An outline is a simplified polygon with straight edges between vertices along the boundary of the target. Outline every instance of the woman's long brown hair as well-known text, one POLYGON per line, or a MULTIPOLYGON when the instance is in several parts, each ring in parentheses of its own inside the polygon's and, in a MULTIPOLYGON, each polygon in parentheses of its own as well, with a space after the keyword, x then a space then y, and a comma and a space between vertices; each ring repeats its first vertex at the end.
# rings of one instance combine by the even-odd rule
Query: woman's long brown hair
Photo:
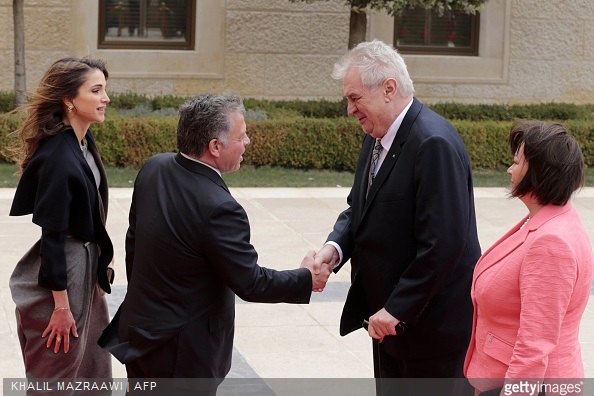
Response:
POLYGON ((26 114, 25 120, 20 128, 15 132, 19 138, 18 144, 13 151, 15 159, 20 168, 20 172, 26 167, 41 141, 49 136, 55 135, 61 131, 63 126, 62 121, 66 113, 64 100, 73 100, 78 94, 78 90, 85 82, 88 74, 96 69, 101 71, 107 80, 108 76, 104 61, 99 59, 66 57, 53 63, 43 77, 36 91, 28 103, 22 106, 26 114))

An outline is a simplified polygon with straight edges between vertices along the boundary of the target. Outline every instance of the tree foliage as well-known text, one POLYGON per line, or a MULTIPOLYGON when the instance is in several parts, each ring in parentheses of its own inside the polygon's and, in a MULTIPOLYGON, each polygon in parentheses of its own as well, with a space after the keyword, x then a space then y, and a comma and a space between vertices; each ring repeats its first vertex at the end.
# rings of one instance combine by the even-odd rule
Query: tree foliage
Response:
MULTIPOLYGON (((474 13, 479 10, 481 6, 489 0, 345 0, 345 5, 348 5, 354 12, 365 12, 365 9, 386 10, 391 16, 405 9, 410 8, 422 7, 426 9, 430 9, 441 14, 446 11, 453 10, 462 10, 470 13, 474 13)), ((300 2, 312 3, 320 0, 288 0, 293 3, 300 2)))
MULTIPOLYGON (((345 5, 349 6, 350 10, 349 35, 348 48, 352 48, 361 42, 365 41, 366 30, 367 26, 367 10, 385 10, 388 14, 393 16, 399 14, 402 10, 420 7, 433 10, 441 16, 447 11, 454 10, 460 10, 474 14, 487 0, 345 0, 345 5)), ((301 2, 312 3, 319 0, 288 0, 293 3, 301 2)))
MULTIPOLYGON (((410 9, 420 7, 433 10, 441 15, 446 11, 455 10, 462 10, 473 14, 480 9, 481 6, 489 0, 382 0, 367 0, 368 6, 372 9, 384 9, 391 15, 397 14, 398 12, 408 8, 410 9)), ((348 0, 347 4, 351 2, 348 0)))

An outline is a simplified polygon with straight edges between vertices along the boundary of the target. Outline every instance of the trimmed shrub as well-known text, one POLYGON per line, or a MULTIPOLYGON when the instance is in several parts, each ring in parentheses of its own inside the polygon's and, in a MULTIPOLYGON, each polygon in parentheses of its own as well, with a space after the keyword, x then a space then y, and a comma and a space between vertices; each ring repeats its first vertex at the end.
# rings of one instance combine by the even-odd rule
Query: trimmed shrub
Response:
POLYGON ((153 110, 158 110, 168 108, 172 108, 177 110, 181 104, 182 104, 189 99, 185 97, 178 97, 170 95, 161 96, 155 97, 150 100, 153 110))
POLYGON ((491 121, 480 122, 464 121, 457 120, 452 122, 465 144, 473 167, 493 169, 497 169, 503 166, 510 166, 512 159, 509 153, 509 149, 507 141, 512 123, 499 123, 491 121))
MULTIPOLYGON (((290 119, 253 121, 247 120, 247 129, 251 142, 244 155, 244 164, 258 166, 275 166, 302 169, 325 169, 341 171, 354 171, 364 133, 355 118, 315 119, 301 117, 290 119)), ((110 116, 101 124, 93 124, 93 128, 105 165, 139 167, 152 155, 163 152, 176 152, 177 117, 138 117, 110 116)), ((452 122, 465 144, 474 168, 498 169, 510 165, 512 160, 507 141, 512 122, 476 121, 453 120, 452 122)), ((586 120, 570 120, 563 122, 580 143, 588 166, 594 166, 594 123, 586 120)), ((21 121, 17 113, 0 119, 0 161, 12 162, 7 147, 14 144, 15 135, 10 133, 18 128, 21 121)))
POLYGON ((109 109, 132 109, 140 105, 146 104, 150 104, 150 99, 143 95, 136 94, 132 93, 124 93, 122 94, 110 94, 109 96, 110 98, 109 109))
POLYGON ((151 104, 147 102, 148 103, 142 103, 130 109, 119 109, 112 113, 116 115, 122 116, 141 117, 141 116, 148 117, 156 117, 171 116, 178 117, 178 110, 171 107, 162 108, 158 110, 154 110, 151 104))
POLYGON ((15 96, 14 92, 0 92, 0 113, 7 113, 13 110, 15 106, 14 107, 15 101, 15 96))
POLYGON ((594 123, 590 121, 577 121, 565 122, 564 124, 580 144, 584 156, 585 162, 589 167, 594 166, 594 123))
POLYGON ((342 112, 341 101, 336 102, 324 100, 310 101, 295 100, 291 101, 275 101, 255 99, 244 99, 244 104, 247 109, 261 110, 267 113, 269 118, 278 119, 299 116, 309 118, 336 118, 342 116, 342 112))
POLYGON ((176 152, 176 139, 177 117, 136 117, 112 116, 100 124, 94 124, 91 128, 94 134, 105 164, 115 166, 127 166, 138 168, 152 155, 163 152, 176 152))
MULTIPOLYGON (((512 104, 471 104, 446 102, 428 105, 434 110, 447 119, 454 120, 483 121, 489 120, 496 121, 513 121, 519 118, 547 120, 594 120, 594 104, 581 105, 566 103, 512 104)), ((262 99, 244 98, 245 109, 266 113, 266 119, 277 119, 297 117, 314 118, 342 118, 342 101, 316 100, 291 100, 275 101, 262 99)), ((168 95, 149 97, 145 95, 132 93, 110 93, 111 102, 108 108, 118 114, 118 110, 128 110, 147 105, 154 111, 165 109, 176 109, 189 98, 168 95)), ((14 92, 0 92, 0 113, 10 112, 14 107, 14 92)))
POLYGON ((335 119, 316 119, 297 118, 290 120, 269 120, 257 122, 248 122, 247 128, 251 143, 244 155, 245 164, 259 166, 267 165, 301 169, 330 169, 340 171, 354 171, 363 135, 359 125, 355 120, 343 118, 335 119))
POLYGON ((20 115, 15 113, 16 114, 4 115, 0 115, 0 161, 10 163, 14 163, 13 156, 10 150, 11 147, 15 147, 18 142, 18 136, 12 132, 16 131, 22 123, 22 119, 20 115))
POLYGON ((428 106, 446 119, 453 120, 484 121, 490 120, 493 121, 513 121, 521 119, 556 120, 560 121, 571 120, 579 120, 594 119, 594 105, 579 105, 567 103, 550 103, 515 105, 479 104, 468 104, 448 102, 449 103, 437 103, 428 106))

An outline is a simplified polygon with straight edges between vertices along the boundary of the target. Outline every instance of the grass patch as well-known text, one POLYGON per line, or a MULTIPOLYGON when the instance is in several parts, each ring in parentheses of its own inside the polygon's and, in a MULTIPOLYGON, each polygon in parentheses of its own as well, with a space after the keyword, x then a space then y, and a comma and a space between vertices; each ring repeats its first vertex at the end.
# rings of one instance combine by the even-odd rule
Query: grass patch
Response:
MULTIPOLYGON (((274 167, 264 167, 242 166, 238 171, 222 175, 228 187, 335 187, 339 186, 350 187, 353 182, 354 174, 349 172, 342 172, 319 170, 311 170, 307 171, 274 167)), ((132 187, 138 171, 132 168, 112 167, 106 167, 106 171, 110 188, 132 187)), ((14 175, 18 167, 12 164, 0 163, 0 187, 17 187, 19 177, 14 175)))
MULTIPOLYGON (((479 169, 473 170, 473 181, 475 187, 509 187, 511 179, 507 172, 507 168, 503 168, 498 170, 486 169, 479 169)), ((585 187, 594 187, 594 168, 586 167, 585 183, 585 187)))
POLYGON ((320 170, 305 170, 286 169, 278 167, 264 167, 242 166, 238 171, 222 175, 223 178, 229 187, 349 187, 353 185, 354 174, 350 172, 343 172, 320 170))
POLYGON ((106 172, 110 187, 115 187, 119 188, 124 187, 133 187, 134 183, 138 170, 132 168, 126 167, 107 167, 106 172))
MULTIPOLYGON (((341 172, 321 170, 311 170, 307 171, 274 167, 262 167, 243 166, 237 171, 222 176, 229 187, 348 187, 352 186, 354 174, 349 172, 341 172)), ((496 170, 477 169, 473 171, 474 187, 509 187, 510 177, 506 172, 506 168, 496 170)), ((132 187, 138 170, 130 168, 106 167, 110 188, 132 187)), ((19 177, 14 175, 18 168, 12 164, 0 163, 0 187, 17 187, 19 177)), ((586 173, 586 186, 594 187, 594 168, 587 168, 586 173)))
POLYGON ((18 183, 19 177, 13 174, 18 170, 18 166, 12 164, 0 163, 0 188, 16 187, 18 183))
POLYGON ((510 184, 510 177, 507 173, 507 168, 502 169, 479 169, 473 170, 473 183, 475 187, 508 187, 510 184))

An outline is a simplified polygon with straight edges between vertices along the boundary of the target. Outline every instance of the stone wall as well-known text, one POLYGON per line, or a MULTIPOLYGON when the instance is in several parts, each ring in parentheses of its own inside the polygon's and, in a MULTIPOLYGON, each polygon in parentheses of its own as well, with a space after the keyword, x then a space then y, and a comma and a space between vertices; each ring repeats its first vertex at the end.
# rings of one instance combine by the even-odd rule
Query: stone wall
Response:
POLYGON ((590 0, 559 0, 555 1, 527 0, 515 0, 513 4, 511 15, 509 90, 503 92, 504 96, 513 96, 525 101, 560 101, 594 103, 594 2, 590 0))
MULTIPOLYGON (((34 89, 48 66, 55 60, 68 55, 71 41, 71 27, 73 22, 71 16, 70 1, 64 0, 25 0, 25 38, 27 85, 28 89, 34 89)), ((14 46, 12 0, 0 0, 0 91, 9 91, 14 89, 14 46)))
MULTIPOLYGON (((514 103, 557 102, 594 103, 594 3, 590 0, 490 0, 486 11, 495 11, 481 19, 481 24, 492 24, 493 19, 497 19, 498 28, 504 30, 504 37, 494 37, 486 43, 481 39, 481 55, 492 50, 483 51, 485 43, 490 47, 503 45, 502 52, 503 68, 499 78, 482 82, 473 75, 469 65, 460 64, 460 70, 468 74, 470 82, 463 79, 443 82, 439 78, 432 80, 426 77, 416 84, 418 96, 429 102, 444 101, 452 101, 476 103, 514 103), (505 7, 505 13, 499 12, 505 7)), ((413 67, 411 73, 416 83, 418 80, 413 67)), ((498 65, 499 57, 492 59, 494 65, 498 65)), ((481 35, 485 32, 481 25, 481 35)))
POLYGON ((332 66, 345 51, 348 40, 349 13, 342 1, 320 2, 314 6, 303 3, 290 3, 286 0, 231 0, 227 2, 226 35, 226 52, 225 76, 229 76, 227 87, 250 96, 280 99, 299 97, 305 98, 332 97, 340 93, 340 83, 330 77, 332 66))
MULTIPOLYGON (((196 47, 195 51, 130 50, 97 50, 98 9, 96 0, 25 0, 27 86, 33 90, 45 69, 57 58, 68 55, 79 56, 90 54, 107 60, 110 72, 109 91, 114 92, 134 92, 148 94, 192 95, 207 91, 235 91, 246 97, 274 99, 340 99, 342 85, 330 77, 332 67, 347 48, 349 11, 342 0, 319 1, 313 4, 291 3, 287 0, 197 0, 196 47)), ((481 14, 479 57, 405 55, 419 98, 427 102, 457 101, 479 103, 565 102, 594 103, 594 2, 590 0, 490 0, 481 14)), ((0 0, 0 91, 13 90, 13 71, 12 0, 0 0)), ((373 12, 369 18, 368 37, 392 42, 393 19, 383 13, 373 12)))

